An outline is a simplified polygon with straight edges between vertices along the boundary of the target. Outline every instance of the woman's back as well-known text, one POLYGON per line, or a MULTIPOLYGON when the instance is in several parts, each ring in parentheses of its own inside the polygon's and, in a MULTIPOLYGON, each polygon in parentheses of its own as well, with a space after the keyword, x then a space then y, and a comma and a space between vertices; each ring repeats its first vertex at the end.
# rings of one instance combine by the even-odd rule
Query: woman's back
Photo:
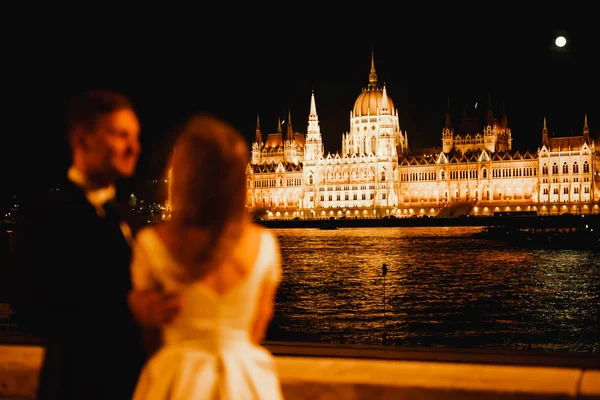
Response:
MULTIPOLYGON (((174 260, 159 232, 153 228, 145 228, 139 232, 134 250, 134 261, 132 268, 134 283, 140 287, 159 284, 167 291, 179 292, 182 303, 181 311, 172 323, 163 328, 163 347, 150 362, 144 379, 148 382, 159 382, 165 379, 179 381, 182 376, 196 375, 214 377, 204 381, 205 386, 213 384, 221 393, 229 393, 225 398, 234 398, 231 391, 245 390, 249 388, 257 393, 268 393, 269 397, 253 396, 248 398, 278 398, 279 391, 271 355, 259 345, 271 316, 273 291, 277 288, 281 275, 278 244, 271 232, 259 226, 248 224, 238 243, 216 268, 198 280, 184 284, 177 279, 182 266, 174 260), (179 370, 168 372, 176 364, 182 365, 179 370), (241 379, 247 382, 237 382, 241 379)), ((183 398, 194 398, 185 389, 183 398)))
POLYGON ((144 228, 138 235, 134 258, 133 272, 134 285, 141 288, 159 287, 168 292, 179 292, 182 303, 182 310, 174 322, 165 328, 165 333, 188 330, 193 331, 196 327, 210 325, 216 328, 231 328, 251 332, 256 314, 256 310, 260 305, 263 283, 271 282, 277 284, 280 277, 279 250, 275 239, 268 230, 253 224, 248 224, 244 230, 238 243, 217 267, 195 282, 181 283, 179 279, 181 269, 185 267, 175 260, 165 244, 165 233, 153 228, 144 228))

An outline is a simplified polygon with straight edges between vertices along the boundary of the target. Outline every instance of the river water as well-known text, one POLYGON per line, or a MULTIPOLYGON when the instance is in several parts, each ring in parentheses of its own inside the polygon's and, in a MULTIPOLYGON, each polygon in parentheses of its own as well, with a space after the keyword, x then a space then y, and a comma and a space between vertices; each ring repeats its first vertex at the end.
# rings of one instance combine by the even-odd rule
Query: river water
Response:
POLYGON ((395 227, 391 228, 343 228, 336 230, 302 229, 272 229, 280 242, 284 274, 276 301, 276 311, 267 336, 268 340, 354 344, 528 350, 596 353, 600 351, 600 253, 566 250, 535 250, 510 247, 501 242, 472 238, 482 227, 395 227), (387 275, 383 276, 382 264, 387 265, 387 275))

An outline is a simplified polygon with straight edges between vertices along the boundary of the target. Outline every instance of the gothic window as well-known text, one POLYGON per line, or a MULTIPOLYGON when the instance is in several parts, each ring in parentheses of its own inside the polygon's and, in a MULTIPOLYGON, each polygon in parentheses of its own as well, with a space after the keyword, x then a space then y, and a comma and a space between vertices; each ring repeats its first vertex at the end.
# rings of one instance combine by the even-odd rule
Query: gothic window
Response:
POLYGON ((548 188, 544 188, 543 190, 543 194, 546 195, 548 195, 549 191, 548 188))
POLYGON ((579 170, 577 162, 574 162, 573 167, 573 173, 578 173, 579 171, 579 170))
POLYGON ((568 166, 566 162, 563 164, 562 171, 565 174, 569 173, 568 172, 568 166))
POLYGON ((556 163, 554 163, 552 167, 552 173, 554 174, 558 174, 558 167, 556 163))
POLYGON ((548 167, 545 163, 542 167, 542 173, 543 175, 547 175, 548 173, 548 167))
POLYGON ((385 171, 382 171, 381 174, 381 181, 385 181, 386 180, 386 176, 385 171))
POLYGON ((313 183, 313 175, 311 175, 313 174, 309 175, 309 184, 312 185, 313 183))
POLYGON ((585 173, 589 173, 589 165, 587 161, 585 161, 583 167, 583 172, 585 173))

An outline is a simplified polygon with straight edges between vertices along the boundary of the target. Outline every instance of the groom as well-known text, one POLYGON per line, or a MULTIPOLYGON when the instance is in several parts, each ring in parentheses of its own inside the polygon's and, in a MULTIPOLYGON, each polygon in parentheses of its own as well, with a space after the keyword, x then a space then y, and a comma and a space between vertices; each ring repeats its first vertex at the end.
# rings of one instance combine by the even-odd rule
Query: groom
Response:
POLYGON ((147 357, 142 341, 142 329, 154 329, 171 319, 178 310, 177 301, 158 292, 141 293, 131 292, 130 267, 131 248, 128 241, 141 225, 132 210, 117 204, 116 182, 134 175, 140 151, 140 125, 132 103, 122 94, 110 91, 90 91, 73 98, 68 107, 68 140, 72 155, 65 181, 55 190, 49 191, 32 203, 24 230, 23 266, 24 300, 17 311, 23 331, 42 337, 45 353, 39 381, 38 400, 102 399, 125 400, 131 398, 141 368, 147 357))

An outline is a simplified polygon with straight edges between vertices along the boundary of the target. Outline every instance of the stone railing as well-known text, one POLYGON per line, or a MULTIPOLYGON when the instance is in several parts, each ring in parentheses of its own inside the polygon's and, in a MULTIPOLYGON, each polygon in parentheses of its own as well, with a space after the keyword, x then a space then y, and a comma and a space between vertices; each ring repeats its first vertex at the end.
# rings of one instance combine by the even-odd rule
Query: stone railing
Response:
MULTIPOLYGON (((346 399, 526 399, 600 399, 600 358, 576 356, 572 357, 543 354, 517 355, 494 352, 466 352, 377 348, 269 342, 265 345, 276 355, 276 361, 285 397, 289 400, 346 399)), ((43 348, 36 345, 0 344, 0 399, 23 400, 34 400, 38 371, 43 355, 43 348)))

